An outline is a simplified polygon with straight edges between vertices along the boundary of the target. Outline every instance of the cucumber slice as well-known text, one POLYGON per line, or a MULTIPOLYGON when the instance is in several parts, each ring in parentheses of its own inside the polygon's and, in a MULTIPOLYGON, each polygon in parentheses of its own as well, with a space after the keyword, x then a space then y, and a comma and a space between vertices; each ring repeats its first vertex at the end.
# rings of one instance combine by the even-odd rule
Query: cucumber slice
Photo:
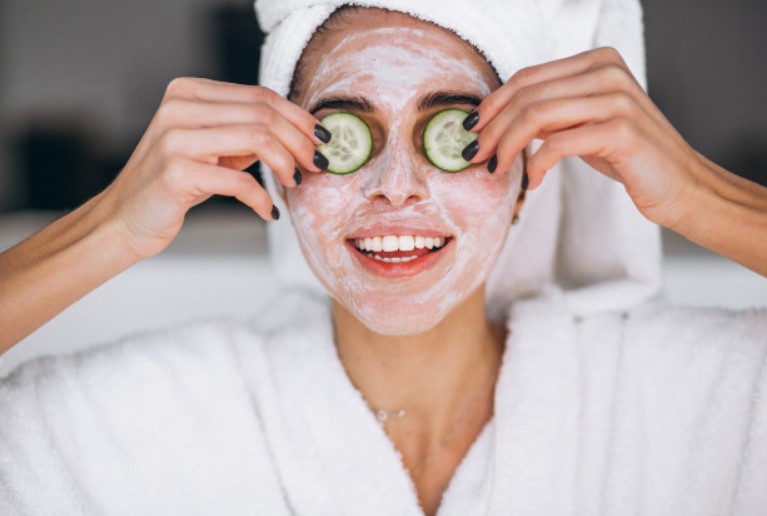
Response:
POLYGON ((423 142, 425 154, 431 163, 442 170, 448 172, 458 172, 471 166, 471 163, 463 159, 461 152, 468 144, 477 139, 478 133, 466 131, 462 124, 468 113, 460 109, 450 108, 436 113, 429 121, 424 131, 423 142))
POLYGON ((326 171, 337 174, 348 174, 354 172, 363 166, 368 160, 372 152, 372 134, 366 122, 356 115, 348 112, 337 112, 324 117, 321 121, 322 125, 332 133, 331 141, 318 147, 319 152, 328 158, 329 164, 326 171))

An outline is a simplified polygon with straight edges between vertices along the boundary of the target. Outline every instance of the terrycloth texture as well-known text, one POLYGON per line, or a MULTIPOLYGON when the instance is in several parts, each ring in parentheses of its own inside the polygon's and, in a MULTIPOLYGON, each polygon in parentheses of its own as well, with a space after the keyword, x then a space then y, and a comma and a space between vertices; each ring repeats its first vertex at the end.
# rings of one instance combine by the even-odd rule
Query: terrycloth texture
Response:
MULTIPOLYGON (((206 323, 145 336, 75 356, 31 361, 0 383, 0 514, 7 515, 218 515, 421 515, 411 482, 395 450, 345 373, 333 345, 328 303, 299 295, 282 298, 260 321, 250 326, 206 323)), ((495 394, 495 415, 458 468, 439 508, 439 516, 496 515, 721 515, 754 516, 767 514, 767 324, 767 310, 733 313, 722 310, 693 310, 653 305, 578 319, 568 310, 564 297, 553 291, 551 298, 515 304, 508 322, 513 331, 506 346, 495 394)))
MULTIPOLYGON (((513 228, 502 255, 488 282, 488 316, 501 321, 512 300, 536 293, 555 281, 568 289, 568 302, 575 313, 584 314, 633 306, 658 292, 660 275, 660 242, 658 228, 641 217, 622 186, 598 173, 578 158, 567 158, 549 172, 543 186, 529 194, 519 225, 513 228)), ((404 12, 447 28, 475 46, 490 62, 504 81, 520 68, 566 56, 600 46, 616 46, 641 84, 646 86, 642 16, 639 0, 454 0, 446 4, 440 0, 368 0, 349 2, 342 0, 256 0, 255 5, 261 28, 268 34, 261 55, 260 83, 287 97, 293 72, 302 52, 317 27, 339 6, 349 3, 404 12)), ((303 258, 288 216, 268 226, 274 269, 285 284, 312 288, 324 292, 303 258)), ((271 172, 264 175, 277 207, 288 213, 276 190, 271 172)))

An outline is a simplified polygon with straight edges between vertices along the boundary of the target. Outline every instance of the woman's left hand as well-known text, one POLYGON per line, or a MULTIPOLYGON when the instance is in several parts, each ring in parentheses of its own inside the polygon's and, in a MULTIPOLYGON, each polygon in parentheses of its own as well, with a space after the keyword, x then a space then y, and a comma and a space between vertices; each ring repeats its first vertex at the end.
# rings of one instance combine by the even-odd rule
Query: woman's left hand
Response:
POLYGON ((695 178, 696 170, 703 166, 699 156, 673 127, 644 92, 617 51, 611 48, 600 48, 563 59, 523 69, 485 99, 479 107, 479 122, 470 130, 479 132, 479 151, 470 161, 478 164, 496 154, 498 171, 510 168, 517 155, 535 138, 543 140, 543 144, 528 162, 529 188, 534 189, 541 183, 546 173, 565 156, 579 156, 595 169, 622 183, 639 210, 649 219, 659 224, 668 225, 680 214, 678 209, 695 178))
POLYGON ((480 118, 470 130, 479 131, 478 150, 470 161, 478 163, 497 155, 497 170, 508 170, 520 152, 535 138, 544 142, 528 161, 529 188, 534 189, 541 183, 546 173, 565 156, 578 156, 598 171, 621 183, 641 213, 651 221, 670 228, 702 246, 740 263, 767 277, 767 188, 738 176, 715 164, 694 150, 674 128, 646 94, 614 48, 600 48, 562 59, 520 70, 505 84, 484 99, 477 110, 480 118))

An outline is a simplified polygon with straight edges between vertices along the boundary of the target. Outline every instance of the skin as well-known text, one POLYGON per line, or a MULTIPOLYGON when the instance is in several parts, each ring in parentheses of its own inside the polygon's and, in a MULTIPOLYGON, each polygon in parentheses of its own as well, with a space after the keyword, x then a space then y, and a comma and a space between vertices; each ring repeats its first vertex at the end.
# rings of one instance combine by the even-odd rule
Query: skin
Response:
MULTIPOLYGON (((480 61, 467 62, 465 44, 442 29, 401 27, 371 28, 363 26, 343 33, 343 37, 324 41, 319 53, 326 56, 308 76, 312 77, 299 104, 308 108, 324 98, 363 95, 378 107, 375 114, 358 113, 367 120, 379 142, 373 158, 360 170, 350 175, 319 174, 307 176, 305 186, 290 191, 287 197, 299 241, 312 269, 334 298, 368 328, 384 335, 414 335, 428 331, 485 281, 505 241, 521 179, 521 157, 512 164, 511 174, 489 174, 482 164, 456 174, 445 173, 430 164, 423 153, 421 137, 426 122, 440 107, 419 114, 417 100, 434 91, 434 84, 451 91, 465 91, 485 98, 496 84, 488 80, 488 66, 480 61), (453 249, 436 266, 418 276, 394 281, 369 272, 357 263, 345 241, 356 231, 382 224, 431 228, 454 236, 453 249)), ((323 109, 315 114, 320 118, 336 110, 323 109)), ((473 106, 457 105, 468 110, 473 106)))
MULTIPOLYGON (((356 198, 351 207, 366 222, 379 215, 418 217, 450 226, 463 241, 474 239, 493 254, 494 239, 473 220, 483 208, 454 198, 449 185, 473 189, 466 193, 488 202, 514 199, 500 187, 516 189, 518 152, 537 136, 544 143, 527 164, 532 189, 563 156, 579 156, 599 171, 621 183, 646 218, 767 276, 767 189, 739 177, 701 156, 685 142, 640 88, 616 51, 607 47, 521 70, 496 89, 489 67, 472 48, 448 32, 402 15, 387 15, 377 10, 360 10, 340 35, 329 34, 326 49, 333 50, 343 37, 359 36, 356 43, 363 46, 365 30, 399 30, 398 55, 453 60, 460 56, 469 66, 454 66, 449 81, 472 80, 475 88, 492 90, 479 107, 479 152, 472 160, 478 167, 453 176, 431 170, 417 151, 417 121, 410 96, 400 105, 393 94, 379 91, 380 110, 369 121, 379 135, 375 159, 354 177, 341 178, 321 173, 312 163, 314 148, 321 143, 312 133, 318 118, 265 88, 186 78, 172 81, 144 136, 118 178, 104 192, 0 255, 0 352, 4 352, 91 290, 133 265, 162 251, 175 237, 188 210, 215 194, 234 196, 269 221, 273 200, 243 169, 258 159, 267 163, 287 190, 295 218, 305 217, 299 228, 303 247, 328 286, 339 291, 332 307, 339 354, 350 378, 371 404, 390 410, 406 406, 410 416, 385 428, 407 465, 416 463, 437 443, 476 390, 497 373, 505 335, 484 320, 482 284, 473 290, 463 262, 477 253, 480 246, 460 248, 467 257, 445 256, 459 271, 449 273, 451 284, 466 297, 450 301, 445 316, 419 335, 398 335, 396 325, 382 329, 396 334, 378 333, 359 319, 382 308, 332 284, 332 264, 322 265, 327 256, 342 256, 337 237, 344 224, 327 205, 310 207, 311 199, 298 191, 323 192, 327 203, 356 198), (493 177, 480 171, 491 154, 498 154, 498 170, 493 177), (296 191, 293 170, 298 164, 306 182, 296 191), (328 229, 312 214, 330 213, 328 229)), ((426 513, 433 514, 452 474, 492 412, 492 391, 481 398, 447 446, 414 479, 426 513)), ((413 296, 416 283, 436 297, 443 279, 426 274, 421 278, 397 282, 395 300, 413 296)), ((377 292, 388 285, 352 270, 362 287, 377 292)), ((427 297, 426 323, 446 308, 439 299, 427 297)), ((508 205, 487 221, 499 240, 505 234, 495 216, 508 220, 508 205)), ((491 260, 477 258, 479 278, 491 260)), ((371 95, 378 81, 357 84, 371 95)), ((415 80, 428 69, 411 70, 415 80)), ((394 305, 386 315, 404 314, 394 305)), ((338 71, 327 68, 326 82, 338 71)), ((358 76, 338 79, 364 81, 358 76)))

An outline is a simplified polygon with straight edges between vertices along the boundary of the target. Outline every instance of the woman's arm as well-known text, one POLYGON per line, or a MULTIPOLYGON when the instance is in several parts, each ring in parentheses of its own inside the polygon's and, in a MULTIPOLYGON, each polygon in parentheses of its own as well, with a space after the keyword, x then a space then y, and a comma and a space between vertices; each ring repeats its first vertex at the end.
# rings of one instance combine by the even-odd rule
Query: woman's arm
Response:
POLYGON ((505 84, 486 98, 478 108, 479 118, 471 130, 479 132, 479 150, 470 161, 478 164, 496 154, 498 170, 508 170, 517 154, 535 138, 544 141, 529 161, 527 170, 531 190, 541 183, 547 171, 565 156, 579 156, 596 170, 622 183, 640 212, 651 221, 668 228, 767 277, 767 188, 743 179, 713 163, 692 149, 653 103, 633 76, 617 51, 611 48, 601 48, 567 58, 520 70, 505 84))
POLYGON ((138 262, 141 258, 127 246, 116 224, 111 221, 100 198, 96 197, 81 207, 49 225, 14 247, 0 254, 0 327, 4 328, 0 334, 0 353, 5 351, 70 305, 112 277, 138 262))
POLYGON ((224 83, 202 79, 175 79, 169 86, 160 107, 124 169, 107 189, 76 210, 0 255, 0 353, 5 351, 84 295, 130 266, 165 249, 176 236, 189 209, 216 194, 236 197, 266 220, 279 218, 270 196, 245 169, 257 160, 264 160, 286 187, 296 187, 302 179, 297 165, 308 171, 319 172, 324 160, 315 150, 315 146, 326 141, 329 135, 309 113, 265 88, 224 83))
POLYGON ((699 155, 699 165, 702 169, 697 175, 695 187, 690 189, 690 199, 680 205, 680 215, 668 227, 692 241, 719 254, 735 261, 762 275, 767 277, 767 188, 732 173, 699 155))

